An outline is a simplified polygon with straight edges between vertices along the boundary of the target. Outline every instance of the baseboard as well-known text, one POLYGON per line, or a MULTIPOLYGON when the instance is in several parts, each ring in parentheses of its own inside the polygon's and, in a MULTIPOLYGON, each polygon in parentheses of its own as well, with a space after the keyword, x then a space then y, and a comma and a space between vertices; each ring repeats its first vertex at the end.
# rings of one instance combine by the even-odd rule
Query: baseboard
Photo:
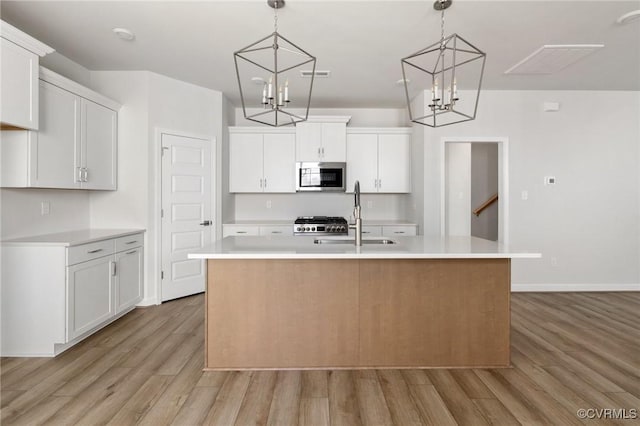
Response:
POLYGON ((158 305, 160 304, 157 298, 155 297, 151 298, 146 298, 139 302, 136 306, 139 307, 145 307, 149 306, 158 305))
POLYGON ((622 284, 614 283, 560 283, 556 284, 550 283, 511 283, 511 292, 629 292, 627 291, 636 292, 640 291, 640 283, 626 283, 622 284))

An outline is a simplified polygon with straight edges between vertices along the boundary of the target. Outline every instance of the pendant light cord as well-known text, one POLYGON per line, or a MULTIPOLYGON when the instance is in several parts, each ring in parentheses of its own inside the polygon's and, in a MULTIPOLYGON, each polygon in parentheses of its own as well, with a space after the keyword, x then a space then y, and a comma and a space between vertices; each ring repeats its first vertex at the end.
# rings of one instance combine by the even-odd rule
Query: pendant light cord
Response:
MULTIPOLYGON (((445 9, 446 8, 442 7, 441 12, 441 49, 444 49, 444 34, 445 16, 445 9)), ((440 0, 440 3, 443 4, 444 2, 444 0, 440 0)))
POLYGON ((278 1, 275 1, 274 6, 274 32, 277 32, 278 28, 278 1))

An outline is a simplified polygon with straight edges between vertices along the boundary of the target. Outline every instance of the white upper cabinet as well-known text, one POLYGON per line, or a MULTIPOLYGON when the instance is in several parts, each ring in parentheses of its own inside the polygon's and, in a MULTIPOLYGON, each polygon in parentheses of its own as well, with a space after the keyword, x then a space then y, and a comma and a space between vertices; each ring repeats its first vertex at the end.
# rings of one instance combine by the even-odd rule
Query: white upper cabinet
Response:
POLYGON ((315 117, 303 122, 296 124, 296 161, 305 162, 342 162, 346 161, 346 126, 351 117, 315 117))
POLYGON ((390 129, 350 129, 347 135, 347 190, 350 191, 357 179, 360 183, 361 193, 406 193, 411 192, 411 130, 406 128, 390 129))
POLYGON ((116 190, 117 162, 117 113, 113 110, 83 98, 81 102, 82 109, 81 120, 82 125, 81 148, 81 165, 85 171, 81 171, 82 177, 82 187, 87 189, 106 190, 116 190))
POLYGON ((359 180, 361 192, 368 193, 377 192, 378 166, 378 136, 375 134, 349 134, 347 137, 347 180, 346 187, 348 192, 353 191, 355 181, 359 180))
POLYGON ((289 193, 295 192, 295 134, 291 131, 268 131, 256 128, 231 128, 230 133, 230 175, 229 179, 230 192, 240 192, 253 193, 266 192, 289 193))
POLYGON ((117 114, 118 104, 51 71, 41 68, 41 79, 39 83, 39 103, 40 127, 38 131, 3 131, 2 158, 2 187, 28 187, 74 189, 116 190, 117 186, 117 114))
POLYGON ((0 21, 0 85, 1 89, 0 94, 0 120, 3 129, 19 128, 37 130, 39 126, 38 107, 38 93, 39 57, 55 51, 54 50, 3 21, 0 21))

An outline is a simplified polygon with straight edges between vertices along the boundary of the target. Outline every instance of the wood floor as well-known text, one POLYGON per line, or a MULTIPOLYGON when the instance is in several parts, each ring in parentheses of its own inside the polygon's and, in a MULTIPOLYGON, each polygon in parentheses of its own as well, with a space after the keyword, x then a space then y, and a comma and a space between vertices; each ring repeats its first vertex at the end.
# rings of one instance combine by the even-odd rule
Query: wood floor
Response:
MULTIPOLYGON (((512 368, 461 370, 407 370, 203 372, 203 296, 199 295, 148 308, 138 309, 56 358, 2 358, 1 363, 1 425, 96 425, 100 424, 187 425, 211 424, 222 425, 419 425, 552 424, 556 425, 603 424, 640 425, 640 293, 520 293, 512 296, 512 368), (575 414, 581 409, 611 409, 609 417, 628 417, 624 419, 581 419, 575 414)), ((589 411, 592 418, 599 412, 589 411)))

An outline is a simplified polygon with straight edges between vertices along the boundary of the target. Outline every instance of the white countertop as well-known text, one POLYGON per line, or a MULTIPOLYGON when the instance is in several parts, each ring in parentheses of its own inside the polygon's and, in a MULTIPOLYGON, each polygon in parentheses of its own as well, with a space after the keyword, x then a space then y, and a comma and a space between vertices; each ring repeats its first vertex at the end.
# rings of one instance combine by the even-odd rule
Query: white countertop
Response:
POLYGON ((145 232, 145 229, 85 229, 80 230, 49 234, 31 236, 1 241, 2 245, 21 246, 21 245, 58 246, 74 246, 112 238, 115 238, 145 232))
POLYGON ((218 241, 200 250, 189 253, 188 257, 194 259, 431 259, 516 258, 541 258, 541 253, 513 250, 499 243, 472 237, 430 237, 426 236, 408 237, 390 237, 397 244, 371 244, 360 247, 349 244, 315 244, 314 239, 346 239, 349 237, 269 236, 256 237, 245 236, 239 237, 231 236, 218 241))
MULTIPOLYGON (((264 225, 262 226, 271 225, 282 225, 293 226, 295 218, 290 220, 243 220, 229 221, 224 223, 223 225, 232 225, 254 226, 264 225)), ((397 225, 408 225, 415 226, 415 223, 404 220, 380 220, 373 219, 369 220, 363 220, 363 226, 374 226, 397 225)), ((346 218, 347 220, 350 218, 346 218)))

